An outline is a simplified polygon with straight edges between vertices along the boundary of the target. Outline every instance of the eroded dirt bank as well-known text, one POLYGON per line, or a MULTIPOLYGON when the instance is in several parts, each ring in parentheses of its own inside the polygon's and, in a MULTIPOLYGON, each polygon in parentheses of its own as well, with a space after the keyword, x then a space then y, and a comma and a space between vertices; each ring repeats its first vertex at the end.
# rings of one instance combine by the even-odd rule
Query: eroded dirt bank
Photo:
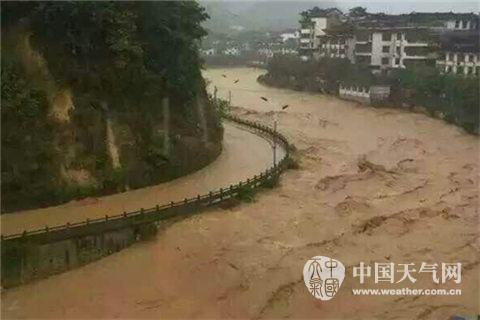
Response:
POLYGON ((457 128, 423 115, 391 110, 369 108, 330 97, 262 87, 254 81, 260 73, 253 69, 216 70, 207 71, 206 77, 219 87, 219 95, 226 97, 231 89, 233 104, 244 107, 234 109, 235 113, 249 119, 271 123, 276 112, 280 130, 298 147, 302 162, 300 170, 286 171, 279 188, 261 193, 255 203, 242 205, 230 210, 217 209, 179 222, 159 234, 155 241, 139 244, 97 262, 67 273, 8 291, 2 298, 3 317, 136 318, 234 318, 411 319, 444 319, 453 314, 473 316, 478 313, 479 264, 478 201, 478 138, 467 135, 457 128), (463 266, 461 283, 434 284, 430 274, 411 273, 418 282, 412 283, 407 279, 397 284, 375 284, 372 278, 367 278, 364 285, 352 276, 352 268, 362 261, 373 267, 375 262, 414 263, 417 271, 421 263, 461 262, 463 266), (317 254, 339 259, 347 268, 346 278, 335 298, 325 302, 312 298, 303 282, 302 269, 306 261, 317 254), (403 288, 462 289, 462 296, 353 296, 351 288, 403 288))

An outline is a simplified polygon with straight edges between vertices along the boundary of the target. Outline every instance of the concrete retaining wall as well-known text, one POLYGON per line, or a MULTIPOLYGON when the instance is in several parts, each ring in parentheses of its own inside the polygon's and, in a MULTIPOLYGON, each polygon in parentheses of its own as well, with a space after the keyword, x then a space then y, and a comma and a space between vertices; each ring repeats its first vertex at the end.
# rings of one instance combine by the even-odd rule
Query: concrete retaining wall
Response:
POLYGON ((118 251, 129 246, 137 240, 148 238, 149 233, 154 234, 156 229, 155 225, 152 223, 147 225, 131 227, 119 230, 73 238, 61 241, 41 243, 24 239, 20 239, 13 241, 2 243, 2 286, 8 287, 24 283, 37 278, 41 278, 83 265, 118 251))
POLYGON ((351 85, 346 85, 340 84, 339 87, 339 96, 345 99, 352 100, 354 100, 362 103, 369 104, 370 102, 370 91, 368 87, 359 86, 351 85))

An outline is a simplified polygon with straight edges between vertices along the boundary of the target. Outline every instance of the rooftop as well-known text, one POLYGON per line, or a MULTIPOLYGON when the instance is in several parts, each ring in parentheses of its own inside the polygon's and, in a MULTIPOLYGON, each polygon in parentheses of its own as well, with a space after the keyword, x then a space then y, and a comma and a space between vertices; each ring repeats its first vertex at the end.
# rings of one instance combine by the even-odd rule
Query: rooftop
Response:
POLYGON ((428 27, 443 26, 444 21, 455 20, 479 20, 479 15, 472 13, 455 13, 451 12, 445 13, 419 13, 413 12, 408 14, 392 15, 381 13, 373 14, 369 14, 355 21, 357 25, 365 27, 401 27, 399 26, 407 27, 424 26, 428 27))

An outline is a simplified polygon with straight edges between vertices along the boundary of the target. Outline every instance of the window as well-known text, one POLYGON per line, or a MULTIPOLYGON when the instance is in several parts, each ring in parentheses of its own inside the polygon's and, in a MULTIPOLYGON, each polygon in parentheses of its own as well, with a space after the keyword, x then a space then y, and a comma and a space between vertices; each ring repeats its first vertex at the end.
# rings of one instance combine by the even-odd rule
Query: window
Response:
POLYGON ((452 71, 452 67, 451 66, 447 66, 446 68, 446 72, 449 73, 452 71))
POLYGON ((480 68, 478 65, 475 70, 475 75, 478 76, 480 75, 480 68))
POLYGON ((355 34, 356 41, 368 41, 369 39, 369 32, 367 31, 357 31, 355 34))
POLYGON ((391 41, 391 33, 389 32, 383 32, 382 35, 382 40, 385 41, 391 41))
POLYGON ((460 22, 461 21, 457 20, 455 22, 455 27, 457 30, 460 26, 460 22))
POLYGON ((402 34, 401 33, 397 33, 397 40, 402 40, 402 34))
POLYGON ((372 49, 372 45, 370 44, 356 44, 356 45, 355 49, 357 53, 370 53, 372 49))
POLYGON ((387 53, 390 51, 390 47, 388 46, 383 46, 382 48, 382 52, 387 53))
POLYGON ((465 60, 465 56, 462 52, 461 54, 458 54, 457 62, 458 60, 459 64, 460 62, 464 62, 465 60))
POLYGON ((382 58, 381 62, 382 60, 382 65, 388 65, 389 61, 389 58, 382 58))
POLYGON ((356 63, 361 64, 370 64, 371 62, 371 57, 367 56, 357 56, 356 59, 356 63))
POLYGON ((467 23, 469 22, 465 20, 463 21, 462 22, 462 28, 465 29, 467 28, 467 23))
POLYGON ((395 60, 395 64, 398 65, 400 65, 400 58, 396 58, 395 60))
POLYGON ((471 67, 467 67, 467 74, 469 75, 473 74, 473 69, 475 68, 471 67))
POLYGON ((475 55, 471 54, 469 56, 469 60, 470 62, 474 62, 475 60, 475 55))
POLYGON ((464 72, 464 71, 463 67, 457 67, 457 74, 463 74, 464 72))

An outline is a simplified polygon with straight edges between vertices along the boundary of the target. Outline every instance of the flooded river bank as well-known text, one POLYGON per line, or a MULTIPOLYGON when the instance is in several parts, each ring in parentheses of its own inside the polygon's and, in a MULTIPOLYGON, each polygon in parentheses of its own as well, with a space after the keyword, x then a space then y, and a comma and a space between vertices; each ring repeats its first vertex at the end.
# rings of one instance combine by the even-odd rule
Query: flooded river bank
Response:
MULTIPOLYGON (((246 68, 206 70, 205 76, 218 88, 218 96, 228 99, 230 94, 236 115, 270 125, 277 119, 279 130, 296 145, 301 162, 301 169, 288 171, 282 176, 280 187, 260 193, 256 202, 225 210, 217 209, 180 221, 160 233, 154 241, 139 244, 90 265, 4 292, 2 296, 2 317, 7 318, 232 318, 413 319, 445 319, 451 315, 475 316, 479 311, 478 165, 479 139, 466 134, 460 129, 424 115, 389 109, 376 109, 326 96, 263 87, 255 81, 261 71, 246 68), (345 280, 336 296, 330 301, 314 300, 303 282, 302 270, 306 261, 317 254, 340 260, 347 268, 345 280), (372 276, 362 284, 352 274, 352 268, 361 262, 374 267, 375 263, 415 264, 412 276, 419 280, 414 283, 407 279, 399 283, 375 283, 372 276), (353 296, 352 289, 461 289, 463 294, 454 296, 353 296), (437 284, 433 282, 431 273, 418 273, 421 263, 462 263, 462 283, 449 282, 437 284)), ((229 156, 245 164, 245 170, 258 169, 258 161, 250 156, 260 154, 260 159, 271 160, 271 149, 266 141, 264 145, 238 137, 243 144, 229 156)), ((205 169, 218 179, 238 177, 240 170, 229 168, 225 172, 218 168, 210 169, 215 163, 205 169)), ((143 201, 140 189, 133 199, 143 201)), ((401 279, 398 272, 395 282, 401 279)))
MULTIPOLYGON (((149 187, 103 197, 84 199, 53 207, 18 212, 1 215, 1 226, 2 234, 20 233, 24 230, 32 230, 44 228, 46 225, 53 226, 82 221, 87 218, 91 219, 103 217, 107 214, 112 215, 138 210, 142 207, 149 208, 175 201, 180 201, 186 198, 194 197, 200 194, 206 194, 211 191, 234 184, 252 177, 260 172, 264 171, 272 165, 272 151, 269 142, 262 138, 249 132, 245 127, 227 121, 224 123, 225 129, 223 150, 219 158, 205 168, 194 173, 169 182, 149 187), (251 153, 245 152, 248 147, 251 153)), ((279 156, 283 156, 283 150, 279 150, 279 156)))

